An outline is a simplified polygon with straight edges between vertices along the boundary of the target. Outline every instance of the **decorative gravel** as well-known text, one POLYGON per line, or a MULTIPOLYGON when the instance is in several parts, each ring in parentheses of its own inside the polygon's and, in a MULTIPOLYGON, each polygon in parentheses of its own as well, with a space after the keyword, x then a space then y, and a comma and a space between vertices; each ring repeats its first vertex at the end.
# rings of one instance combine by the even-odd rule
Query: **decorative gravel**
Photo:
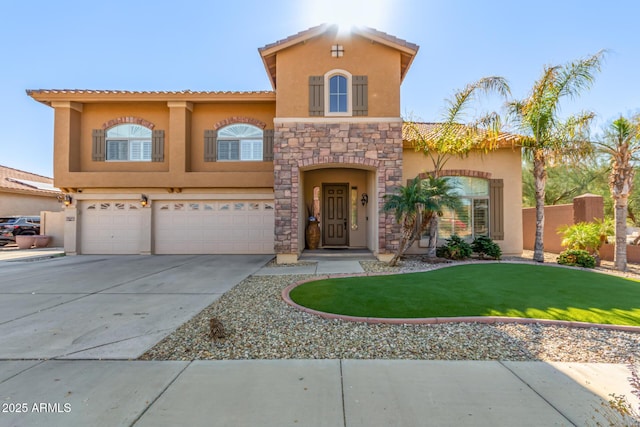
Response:
MULTIPOLYGON (((336 320, 327 320, 297 310, 281 301, 281 292, 287 285, 311 277, 307 275, 285 275, 281 276, 251 276, 236 286, 215 302, 143 355, 142 360, 252 359, 391 359, 553 361, 573 362, 627 363, 633 358, 640 360, 640 333, 623 332, 590 328, 586 329, 544 325, 490 324, 461 323, 430 325, 394 325, 355 323, 336 320), (209 337, 209 320, 214 316, 224 325, 228 337, 212 341, 209 337)), ((394 268, 376 261, 362 261, 363 268, 370 272, 399 272, 428 270, 434 267, 417 258, 404 261, 400 267, 394 268)))

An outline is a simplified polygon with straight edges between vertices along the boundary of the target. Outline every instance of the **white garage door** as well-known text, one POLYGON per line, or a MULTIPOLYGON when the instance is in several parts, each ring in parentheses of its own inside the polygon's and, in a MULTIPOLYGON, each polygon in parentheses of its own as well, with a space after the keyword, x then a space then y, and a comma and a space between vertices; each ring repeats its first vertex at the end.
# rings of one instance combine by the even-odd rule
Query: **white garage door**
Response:
POLYGON ((241 201, 199 200, 197 201, 154 201, 154 252, 158 254, 269 254, 274 252, 274 203, 270 201, 241 201))
POLYGON ((80 236, 80 253, 87 254, 140 254, 140 249, 142 209, 138 201, 82 201, 79 206, 80 210, 79 220, 80 224, 79 230, 80 236))

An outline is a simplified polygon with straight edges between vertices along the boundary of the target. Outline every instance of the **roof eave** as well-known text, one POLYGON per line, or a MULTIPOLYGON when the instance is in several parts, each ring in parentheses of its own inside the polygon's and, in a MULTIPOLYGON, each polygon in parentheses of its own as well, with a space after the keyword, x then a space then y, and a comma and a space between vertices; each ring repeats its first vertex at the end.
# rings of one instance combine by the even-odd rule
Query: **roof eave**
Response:
POLYGON ((27 90, 27 94, 35 100, 49 106, 54 102, 75 102, 82 103, 131 101, 142 102, 182 101, 195 103, 218 102, 275 102, 275 92, 271 91, 239 92, 194 92, 190 91, 176 92, 141 92, 119 91, 81 90, 27 90))

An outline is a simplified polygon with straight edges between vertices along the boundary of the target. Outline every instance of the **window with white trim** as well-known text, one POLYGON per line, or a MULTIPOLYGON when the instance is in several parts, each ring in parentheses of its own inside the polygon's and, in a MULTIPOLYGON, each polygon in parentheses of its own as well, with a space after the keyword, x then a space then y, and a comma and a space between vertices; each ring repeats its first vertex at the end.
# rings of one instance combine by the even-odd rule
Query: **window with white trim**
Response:
POLYGON ((217 138, 217 160, 222 161, 263 161, 263 130, 253 125, 245 124, 233 124, 218 130, 217 138))
POLYGON ((325 116, 352 116, 352 75, 346 71, 342 70, 333 70, 325 74, 324 91, 325 100, 324 104, 325 110, 325 116))
POLYGON ((143 126, 132 124, 121 124, 113 127, 106 131, 106 161, 151 161, 152 153, 152 131, 143 126))

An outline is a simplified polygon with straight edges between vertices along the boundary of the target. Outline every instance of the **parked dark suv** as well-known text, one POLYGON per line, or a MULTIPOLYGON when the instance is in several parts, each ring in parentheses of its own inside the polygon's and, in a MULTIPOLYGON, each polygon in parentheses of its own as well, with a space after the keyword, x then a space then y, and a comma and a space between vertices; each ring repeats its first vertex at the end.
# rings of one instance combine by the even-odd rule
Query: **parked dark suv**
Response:
POLYGON ((15 235, 38 235, 40 232, 40 216, 14 216, 12 217, 0 217, 0 246, 15 242, 15 235))

